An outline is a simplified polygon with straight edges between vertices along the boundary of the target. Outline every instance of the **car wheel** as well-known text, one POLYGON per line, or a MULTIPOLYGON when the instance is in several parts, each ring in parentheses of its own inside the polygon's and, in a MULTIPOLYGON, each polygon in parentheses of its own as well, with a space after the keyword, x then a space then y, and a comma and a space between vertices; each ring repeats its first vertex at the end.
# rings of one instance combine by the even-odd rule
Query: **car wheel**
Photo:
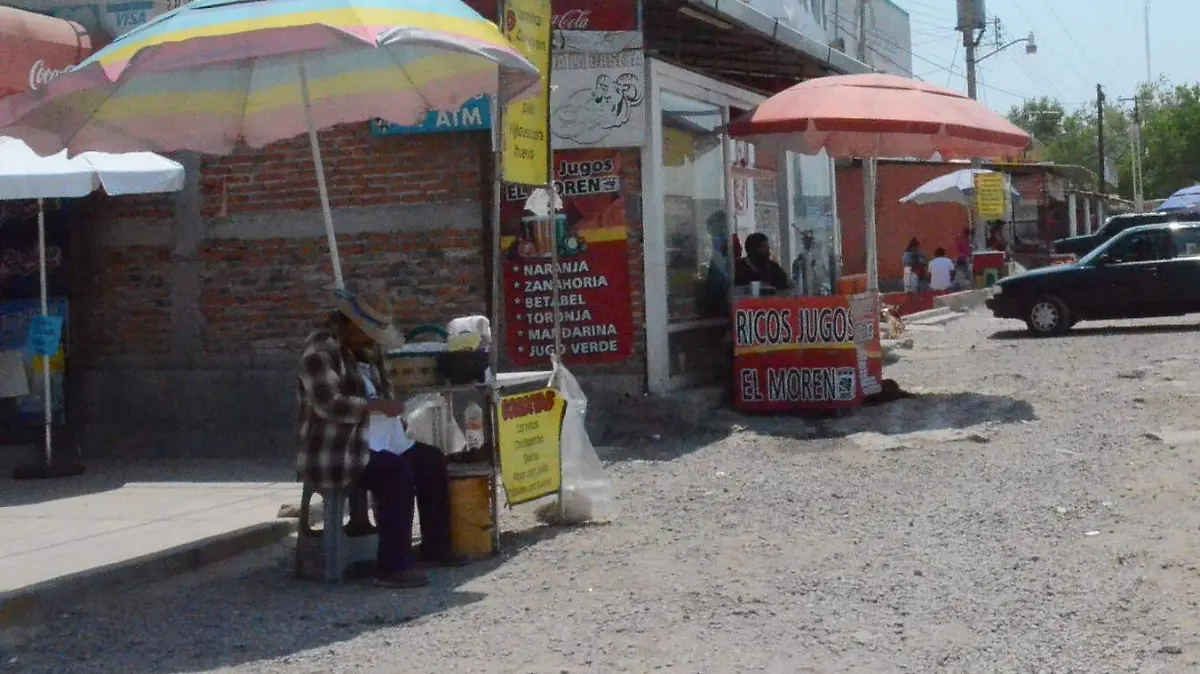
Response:
POLYGON ((1031 304, 1026 322, 1030 331, 1038 335, 1055 335, 1064 333, 1074 324, 1067 306, 1061 299, 1051 296, 1042 296, 1031 304))

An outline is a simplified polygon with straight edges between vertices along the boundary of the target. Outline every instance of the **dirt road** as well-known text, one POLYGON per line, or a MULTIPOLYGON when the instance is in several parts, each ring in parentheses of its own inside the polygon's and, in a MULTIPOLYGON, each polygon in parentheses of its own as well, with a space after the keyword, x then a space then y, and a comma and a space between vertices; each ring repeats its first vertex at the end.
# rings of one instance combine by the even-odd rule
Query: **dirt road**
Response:
POLYGON ((608 457, 624 510, 616 523, 575 529, 537 528, 525 520, 508 519, 504 559, 440 574, 429 590, 393 592, 358 584, 333 589, 290 581, 280 558, 216 570, 107 607, 94 607, 64 616, 0 666, 0 671, 153 674, 182 672, 341 673, 781 672, 1151 673, 1200 671, 1200 511, 1195 502, 1200 424, 1200 327, 1195 320, 1081 328, 1063 339, 1034 340, 979 313, 937 331, 916 333, 917 346, 887 373, 919 396, 838 421, 759 420, 720 415, 706 436, 652 441, 645 436, 608 457))

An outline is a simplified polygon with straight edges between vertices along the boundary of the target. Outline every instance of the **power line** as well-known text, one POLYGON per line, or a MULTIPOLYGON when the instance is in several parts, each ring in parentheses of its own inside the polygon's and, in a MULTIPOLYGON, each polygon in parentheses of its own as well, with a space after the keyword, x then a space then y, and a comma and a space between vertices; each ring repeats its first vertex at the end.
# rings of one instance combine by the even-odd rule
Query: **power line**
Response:
MULTIPOLYGON (((1018 0, 1013 0, 1013 4, 1029 25, 1031 30, 1037 31, 1035 23, 1024 9, 1018 0)), ((1071 59, 1064 58, 1066 64, 1074 73, 1078 77, 1082 80, 1087 80, 1088 78, 1082 75, 1072 64, 1071 59)), ((1059 25, 1063 28, 1066 33, 1069 40, 1079 48, 1073 37, 1067 32, 1059 19, 1059 25)), ((1053 12, 1052 6, 1047 2, 1047 7, 1053 12)), ((1051 51, 1059 51, 1051 46, 1051 51)), ((1091 63, 1089 59, 1088 64, 1091 69, 1091 63)), ((1093 76, 1097 72, 1092 70, 1093 76)), ((1059 52, 1062 56, 1066 55, 1059 52)), ((1080 49, 1081 54, 1083 49, 1080 49)))
POLYGON ((949 68, 947 70, 947 88, 951 87, 950 86, 950 82, 952 78, 953 74, 953 69, 955 65, 960 47, 962 46, 960 42, 956 42, 955 48, 949 68))
MULTIPOLYGON (((893 44, 899 50, 912 58, 936 67, 938 72, 945 72, 961 77, 965 77, 964 73, 957 71, 951 66, 947 66, 943 63, 939 63, 917 54, 912 51, 893 44)), ((922 78, 903 66, 897 63, 889 57, 868 45, 868 49, 882 57, 903 70, 911 74, 918 79, 922 78)), ((992 90, 1025 100, 1029 100, 1034 97, 993 86, 992 90)), ((841 28, 850 33, 854 32, 855 25, 842 23, 841 28)), ((846 17, 840 15, 836 16, 845 22, 846 17)))
MULTIPOLYGON (((1087 51, 1083 49, 1081 45, 1076 41, 1071 32, 1053 8, 1053 3, 1048 2, 1044 5, 1050 12, 1052 16, 1073 46, 1077 49, 1079 54, 1083 55, 1087 61, 1090 68, 1093 61, 1087 51)), ((1097 73, 1094 69, 1092 73, 1097 73)))

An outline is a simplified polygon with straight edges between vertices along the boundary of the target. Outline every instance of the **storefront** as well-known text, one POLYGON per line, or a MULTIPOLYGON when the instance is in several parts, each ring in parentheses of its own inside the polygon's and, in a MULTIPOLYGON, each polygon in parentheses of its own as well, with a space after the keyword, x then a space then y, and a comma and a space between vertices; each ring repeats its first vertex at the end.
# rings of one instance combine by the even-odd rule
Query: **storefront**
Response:
POLYGON ((825 155, 803 156, 729 140, 719 129, 770 95, 807 78, 866 71, 868 67, 827 46, 825 35, 806 35, 744 4, 650 0, 644 7, 646 42, 658 57, 647 61, 649 137, 642 154, 645 205, 646 388, 654 395, 703 384, 728 385, 731 330, 728 289, 733 259, 748 236, 759 231, 768 237, 775 259, 814 294, 831 294, 840 262, 840 244, 832 163, 825 155))
MULTIPOLYGON (((554 335, 548 246, 559 245, 565 360, 587 388, 594 409, 606 404, 595 388, 616 389, 613 405, 625 405, 630 397, 710 383, 728 384, 728 366, 719 369, 731 331, 729 312, 721 313, 708 284, 721 236, 767 233, 778 261, 788 270, 802 249, 814 263, 813 287, 829 287, 836 276, 838 241, 832 167, 824 157, 781 156, 724 138, 715 130, 769 94, 806 79, 866 67, 742 4, 674 0, 556 0, 552 137, 556 183, 565 198, 564 215, 544 232, 523 211, 524 190, 507 186, 501 195, 503 324, 495 327, 508 369, 541 369, 554 335), (707 224, 719 211, 728 214, 720 231, 707 224)), ((319 214, 306 142, 297 139, 224 157, 182 156, 190 181, 177 197, 95 199, 81 208, 88 225, 71 229, 73 264, 88 282, 72 285, 73 364, 67 375, 78 395, 84 451, 117 451, 132 455, 277 453, 290 450, 294 351, 329 298, 319 214), (194 404, 175 401, 183 389, 194 404)), ((490 299, 491 183, 490 110, 478 100, 457 111, 438 111, 410 127, 347 125, 321 132, 330 194, 348 278, 371 278, 393 291, 406 324, 443 323, 457 316, 486 313, 490 299)), ((485 15, 494 14, 495 0, 470 0, 485 15)))

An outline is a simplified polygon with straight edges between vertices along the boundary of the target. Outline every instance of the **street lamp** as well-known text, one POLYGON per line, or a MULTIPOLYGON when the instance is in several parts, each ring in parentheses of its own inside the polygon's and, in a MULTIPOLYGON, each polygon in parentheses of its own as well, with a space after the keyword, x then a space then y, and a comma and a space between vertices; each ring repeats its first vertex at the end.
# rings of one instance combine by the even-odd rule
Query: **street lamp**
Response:
MULTIPOLYGON (((1034 33, 1030 31, 1029 36, 1011 41, 980 57, 975 57, 975 49, 977 43, 967 45, 966 59, 968 94, 971 99, 977 99, 977 80, 976 67, 978 63, 1007 49, 1018 44, 1025 43, 1025 51, 1027 55, 1036 55, 1038 51, 1034 33)), ((975 42, 969 38, 968 42, 975 42)))
MULTIPOLYGON (((982 31, 976 36, 977 28, 968 22, 961 21, 963 34, 966 57, 966 74, 968 94, 970 99, 977 100, 977 64, 982 61, 1017 44, 1026 43, 1025 52, 1029 55, 1037 54, 1037 45, 1033 31, 1026 37, 1017 39, 1003 45, 981 57, 976 57, 976 50, 982 37, 982 31)), ((976 248, 983 248, 986 244, 986 232, 979 225, 977 214, 972 208, 972 224, 976 248)), ((982 163, 977 159, 972 161, 971 165, 973 169, 981 169, 982 163)))

